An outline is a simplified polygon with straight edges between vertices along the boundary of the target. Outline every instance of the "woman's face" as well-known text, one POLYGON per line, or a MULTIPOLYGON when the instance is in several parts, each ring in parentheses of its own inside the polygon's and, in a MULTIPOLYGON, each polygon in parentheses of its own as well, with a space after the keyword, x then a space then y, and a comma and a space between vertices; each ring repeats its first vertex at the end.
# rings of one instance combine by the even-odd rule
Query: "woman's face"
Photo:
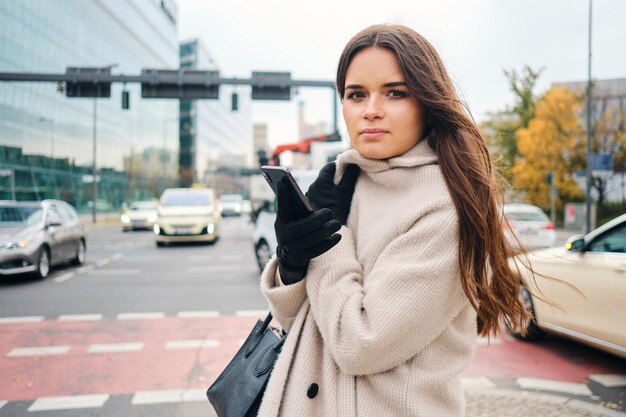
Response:
POLYGON ((423 134, 425 122, 424 107, 410 95, 396 57, 394 53, 386 49, 374 47, 369 47, 356 54, 347 69, 343 113, 352 147, 365 157, 375 159, 385 159, 403 154, 417 144, 423 134))

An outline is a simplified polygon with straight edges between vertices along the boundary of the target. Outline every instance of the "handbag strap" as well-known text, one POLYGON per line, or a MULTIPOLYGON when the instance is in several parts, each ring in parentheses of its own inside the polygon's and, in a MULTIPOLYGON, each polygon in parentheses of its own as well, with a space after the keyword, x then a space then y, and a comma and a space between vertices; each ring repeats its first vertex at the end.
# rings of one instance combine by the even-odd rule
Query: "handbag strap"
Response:
POLYGON ((258 331, 258 333, 264 333, 267 328, 272 320, 273 318, 272 314, 273 313, 269 312, 258 331))

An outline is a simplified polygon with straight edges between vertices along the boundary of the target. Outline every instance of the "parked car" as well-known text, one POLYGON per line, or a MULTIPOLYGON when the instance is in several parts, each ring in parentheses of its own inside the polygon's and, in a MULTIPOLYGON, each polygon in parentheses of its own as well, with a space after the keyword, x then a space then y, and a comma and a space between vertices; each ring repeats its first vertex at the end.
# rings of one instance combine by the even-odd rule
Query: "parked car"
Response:
POLYGON ((558 334, 626 358, 626 213, 586 235, 571 236, 564 247, 534 251, 526 255, 529 263, 535 272, 535 280, 524 264, 524 254, 512 259, 520 266, 524 285, 520 294, 526 308, 533 316, 526 329, 528 333, 524 336, 517 332, 509 331, 515 337, 526 340, 535 340, 545 332, 558 334))
POLYGON ((508 227, 505 222, 505 234, 510 244, 515 248, 521 250, 531 250, 539 248, 547 248, 555 246, 556 240, 556 233, 554 229, 554 225, 546 215, 540 208, 533 205, 525 204, 505 204, 503 208, 504 215, 508 223, 508 227))
POLYGON ((84 228, 75 210, 67 202, 56 200, 45 200, 40 202, 0 202, 0 275, 7 275, 31 273, 42 279, 48 276, 51 266, 70 261, 78 265, 85 263, 86 249, 86 238, 84 228))
POLYGON ((152 230, 156 221, 158 204, 154 201, 138 201, 132 203, 126 208, 121 216, 122 226, 123 231, 142 229, 152 230))
POLYGON ((244 200, 242 196, 238 194, 225 194, 220 197, 219 204, 222 216, 240 216, 243 212, 243 206, 244 200))
MULTIPOLYGON (((257 263, 261 271, 262 271, 269 260, 275 253, 277 243, 274 228, 274 223, 276 218, 275 201, 264 203, 255 213, 254 219, 253 238, 254 246, 257 263)), ((291 172, 294 178, 303 191, 307 191, 309 187, 317 177, 319 171, 315 170, 301 170, 291 172)))
POLYGON ((155 240, 157 246, 163 246, 168 243, 181 242, 214 242, 220 237, 220 223, 221 215, 217 209, 214 191, 208 188, 175 188, 164 190, 161 196, 156 221, 154 225, 155 240))

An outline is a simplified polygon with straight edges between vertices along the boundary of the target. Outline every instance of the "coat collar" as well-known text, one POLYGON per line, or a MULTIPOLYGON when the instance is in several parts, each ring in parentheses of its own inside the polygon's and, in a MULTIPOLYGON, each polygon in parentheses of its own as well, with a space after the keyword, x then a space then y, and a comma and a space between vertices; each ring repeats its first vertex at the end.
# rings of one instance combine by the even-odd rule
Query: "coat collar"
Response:
POLYGON ((396 168, 406 168, 437 164, 437 157, 436 153, 428 144, 427 137, 418 142, 415 146, 403 154, 398 156, 386 159, 372 159, 364 157, 355 149, 350 149, 344 152, 337 157, 337 168, 335 176, 335 183, 338 183, 348 165, 355 164, 359 166, 361 170, 371 176, 379 176, 375 174, 385 173, 396 168))

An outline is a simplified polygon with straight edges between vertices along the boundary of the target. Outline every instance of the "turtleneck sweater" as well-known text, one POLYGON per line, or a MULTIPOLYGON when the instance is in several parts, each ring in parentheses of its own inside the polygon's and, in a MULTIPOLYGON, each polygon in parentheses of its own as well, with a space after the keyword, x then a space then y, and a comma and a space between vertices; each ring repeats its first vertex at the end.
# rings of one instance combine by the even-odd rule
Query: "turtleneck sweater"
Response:
POLYGON ((386 416, 460 417, 464 415, 464 402, 459 375, 468 365, 473 355, 476 339, 476 315, 462 289, 458 255, 459 233, 458 217, 435 155, 425 139, 400 156, 382 160, 367 159, 352 148, 337 157, 336 183, 350 163, 361 167, 347 223, 340 231, 342 238, 339 244, 324 254, 312 260, 304 280, 292 285, 282 285, 275 258, 268 264, 261 277, 261 288, 277 321, 289 334, 269 381, 258 416, 325 416, 329 417, 386 416))

